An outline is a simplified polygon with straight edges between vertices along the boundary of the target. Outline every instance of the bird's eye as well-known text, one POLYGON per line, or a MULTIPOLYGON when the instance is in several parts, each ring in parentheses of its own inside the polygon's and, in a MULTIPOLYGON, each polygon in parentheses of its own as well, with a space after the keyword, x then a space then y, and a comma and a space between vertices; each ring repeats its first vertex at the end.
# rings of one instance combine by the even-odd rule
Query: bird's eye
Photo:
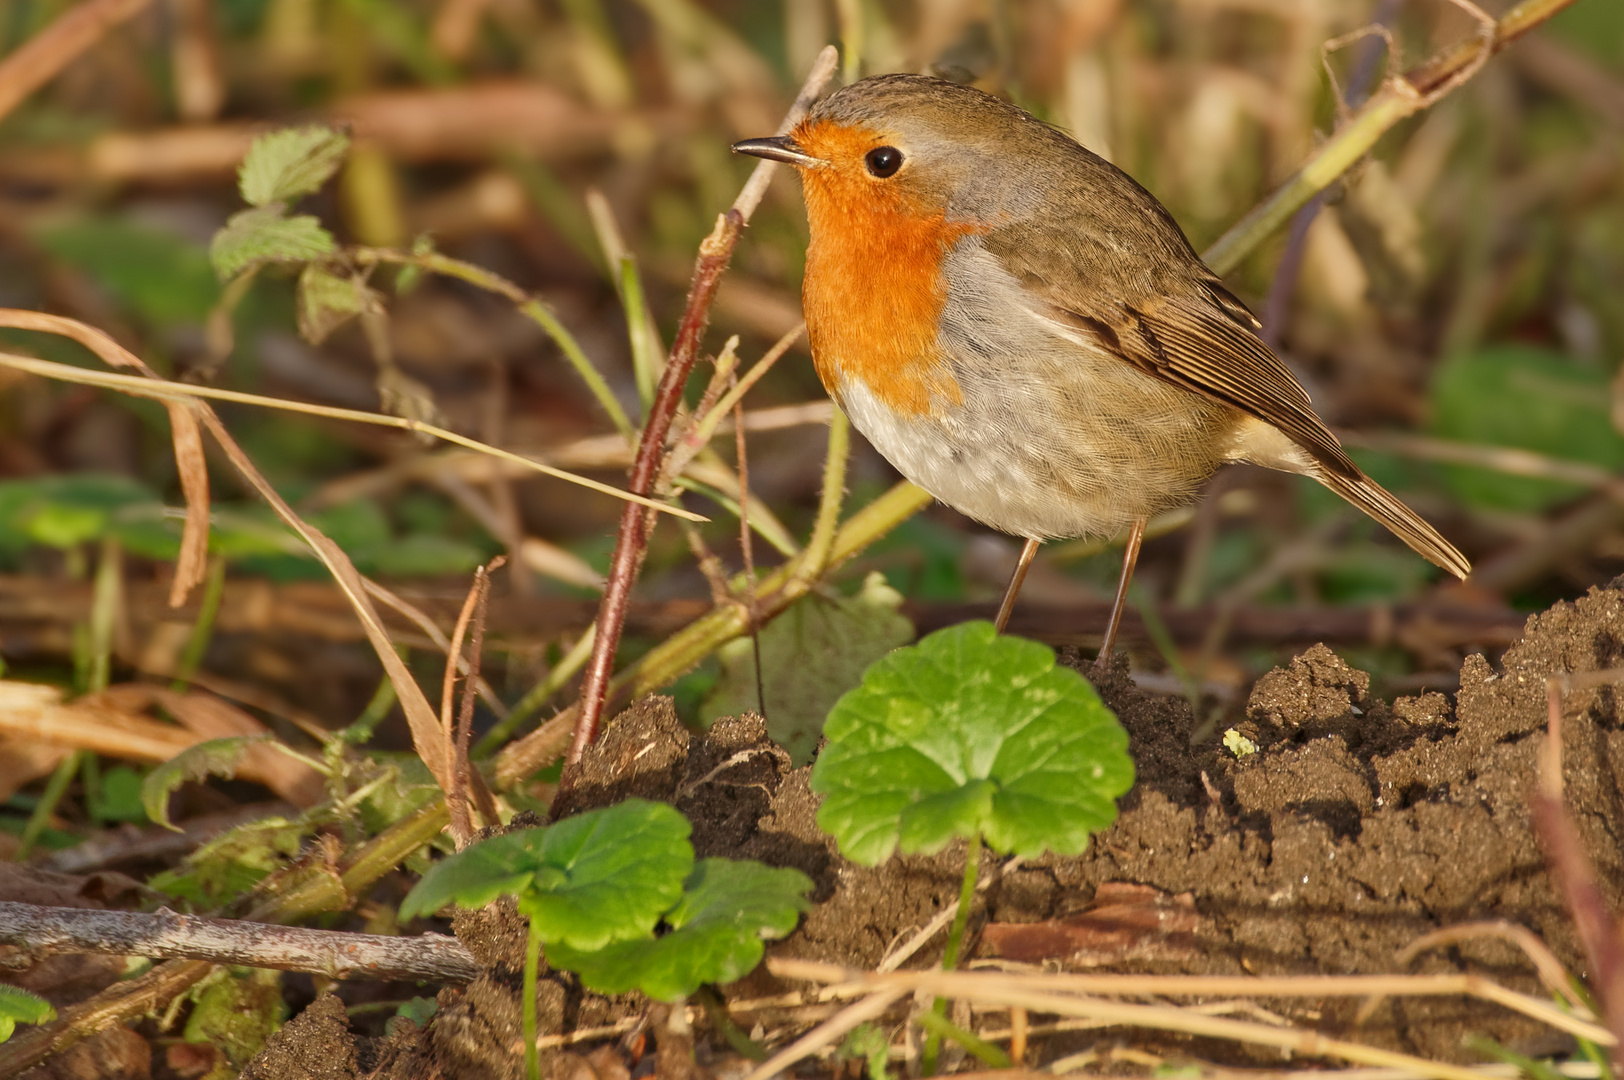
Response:
POLYGON ((903 163, 904 157, 901 151, 891 146, 882 146, 869 151, 865 157, 865 164, 870 174, 878 178, 889 178, 899 170, 903 163))

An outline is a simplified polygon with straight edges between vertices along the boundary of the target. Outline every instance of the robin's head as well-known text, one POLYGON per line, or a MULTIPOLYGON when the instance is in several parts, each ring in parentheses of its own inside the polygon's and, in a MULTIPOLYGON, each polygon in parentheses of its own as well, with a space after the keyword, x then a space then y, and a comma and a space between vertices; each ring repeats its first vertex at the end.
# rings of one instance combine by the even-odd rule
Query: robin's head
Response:
POLYGON ((1015 106, 973 88, 918 75, 885 75, 859 81, 822 100, 788 136, 745 140, 733 145, 734 151, 796 165, 802 176, 815 232, 825 211, 864 217, 879 213, 896 213, 986 224, 1036 211, 1046 173, 1051 175, 1070 140, 1015 106))

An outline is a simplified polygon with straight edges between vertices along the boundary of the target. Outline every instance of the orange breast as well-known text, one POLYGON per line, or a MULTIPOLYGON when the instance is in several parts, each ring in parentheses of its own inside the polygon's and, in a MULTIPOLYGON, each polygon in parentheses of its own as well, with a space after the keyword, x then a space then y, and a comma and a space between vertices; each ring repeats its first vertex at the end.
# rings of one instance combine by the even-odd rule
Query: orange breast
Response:
POLYGON ((913 205, 896 187, 863 174, 860 156, 876 144, 876 134, 822 123, 797 131, 797 142, 832 165, 802 172, 811 235, 803 288, 804 309, 815 366, 827 390, 838 399, 842 380, 859 379, 890 409, 908 416, 926 415, 936 400, 962 403, 961 393, 936 346, 938 321, 946 299, 939 267, 944 256, 973 226, 948 222, 942 213, 913 205))

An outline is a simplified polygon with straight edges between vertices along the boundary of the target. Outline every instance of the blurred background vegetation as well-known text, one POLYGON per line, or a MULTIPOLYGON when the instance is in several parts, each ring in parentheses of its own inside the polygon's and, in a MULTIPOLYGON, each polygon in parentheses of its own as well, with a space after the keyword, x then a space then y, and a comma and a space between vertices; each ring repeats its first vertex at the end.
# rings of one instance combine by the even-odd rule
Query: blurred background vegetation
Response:
MULTIPOLYGON (((1476 31, 1465 11, 1437 0, 588 0, 153 0, 0 122, 0 306, 53 311, 101 327, 168 377, 349 408, 415 410, 466 434, 623 485, 629 452, 554 340, 504 299, 455 280, 374 274, 388 318, 349 323, 315 346, 298 335, 293 275, 267 270, 228 296, 208 262, 209 239, 241 205, 234 172, 254 133, 311 120, 349 126, 355 145, 336 181, 304 205, 344 242, 409 249, 419 239, 502 275, 547 304, 635 418, 640 400, 612 239, 635 257, 655 333, 669 345, 697 246, 754 164, 728 154, 731 140, 771 133, 820 47, 845 43, 847 74, 931 69, 1007 95, 1129 171, 1164 201, 1202 248, 1288 176, 1338 119, 1321 44, 1374 21, 1390 27, 1394 58, 1371 36, 1335 51, 1328 64, 1354 104, 1378 79, 1476 31)), ((1230 280, 1359 459, 1478 562, 1473 581, 1460 588, 1313 484, 1261 470, 1231 469, 1214 480, 1211 498, 1146 545, 1135 596, 1150 632, 1128 643, 1145 683, 1206 696, 1213 719, 1243 705, 1249 681, 1303 644, 1290 625, 1314 627, 1393 691, 1450 688, 1462 654, 1507 645, 1522 616, 1624 571, 1624 383, 1624 9, 1614 0, 1580 0, 1436 106, 1401 125, 1317 207, 1256 252, 1230 280), (1468 630, 1435 613, 1447 604, 1477 613, 1468 630), (1352 606, 1369 616, 1330 625, 1323 613, 1352 606)), ((360 716, 379 684, 380 667, 325 574, 222 462, 212 458, 215 563, 226 597, 204 655, 185 657, 198 609, 164 605, 183 505, 163 407, 88 387, 0 373, 0 650, 11 678, 94 686, 85 644, 96 566, 116 560, 125 592, 112 637, 114 680, 196 670, 285 730, 290 717, 335 729, 360 716)), ((486 643, 485 675, 509 704, 540 680, 589 626, 620 505, 610 498, 427 445, 399 432, 225 404, 221 415, 267 477, 371 573, 450 625, 476 565, 506 550, 486 643)), ((938 506, 914 518, 842 571, 847 593, 879 570, 921 628, 964 616, 963 604, 996 602, 1019 546, 938 506)), ((800 343, 747 397, 749 495, 803 540, 817 504, 829 407, 800 343)), ((793 177, 780 176, 749 229, 719 294, 706 350, 737 333, 746 363, 796 325, 806 226, 793 177)), ((667 521, 656 532, 622 655, 631 657, 712 604, 692 538, 667 521)), ((1050 544, 1026 586, 1022 609, 1095 610, 1110 597, 1119 560, 1097 543, 1050 544)), ((0 56, 14 50, 74 5, 70 0, 9 0, 0 7, 0 56)), ((729 570, 741 566, 735 502, 693 491, 685 504, 714 518, 699 535, 729 570)), ((848 511, 894 484, 896 474, 858 438, 849 475, 848 511)), ((98 368, 90 354, 56 337, 7 330, 0 349, 98 368)), ((56 761, 34 757, 0 778, 19 815, 56 761)), ((404 622, 399 637, 427 685, 437 685, 443 660, 404 622)), ((677 687, 685 709, 698 713, 720 670, 714 660, 677 687)), ((1042 622, 1052 643, 1087 642, 1058 615, 1042 622)), ((811 650, 842 633, 824 626, 803 638, 811 650)), ((758 566, 783 557, 758 537, 758 566)), ((738 696, 732 672, 711 702, 738 696)))

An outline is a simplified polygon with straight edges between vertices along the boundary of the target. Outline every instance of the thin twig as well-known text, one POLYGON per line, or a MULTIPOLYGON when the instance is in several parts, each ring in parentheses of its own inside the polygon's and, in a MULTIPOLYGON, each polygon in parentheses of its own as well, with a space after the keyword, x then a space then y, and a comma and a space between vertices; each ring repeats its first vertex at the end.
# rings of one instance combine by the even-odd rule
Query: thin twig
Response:
MULTIPOLYGON (((644 496, 651 491, 664 455, 666 437, 694 363, 714 295, 744 225, 762 197, 775 163, 762 161, 730 210, 719 217, 711 234, 701 243, 687 303, 639 445, 628 484, 630 490, 644 496)), ((577 762, 596 736, 605 704, 631 590, 646 551, 646 516, 638 509, 622 513, 615 548, 598 622, 593 654, 586 669, 568 762, 577 762)), ((833 49, 826 49, 779 130, 786 134, 802 117, 832 71, 833 49)))

